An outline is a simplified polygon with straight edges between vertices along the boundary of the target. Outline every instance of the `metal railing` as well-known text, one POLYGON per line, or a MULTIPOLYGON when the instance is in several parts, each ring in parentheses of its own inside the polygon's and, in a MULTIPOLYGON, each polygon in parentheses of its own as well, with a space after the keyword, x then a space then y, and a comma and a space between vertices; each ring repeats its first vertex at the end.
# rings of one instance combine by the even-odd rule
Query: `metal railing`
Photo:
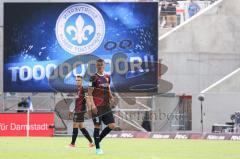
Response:
MULTIPOLYGON (((122 97, 118 96, 118 103, 113 110, 116 121, 116 124, 121 126, 123 130, 131 130, 148 131, 143 128, 143 122, 146 121, 150 123, 154 122, 158 123, 157 127, 161 127, 162 123, 168 124, 173 126, 179 130, 185 130, 185 126, 186 122, 184 121, 178 121, 181 120, 185 120, 185 118, 180 118, 180 117, 184 116, 184 112, 180 112, 178 106, 178 110, 169 112, 159 112, 161 105, 158 103, 156 103, 157 96, 126 97, 122 97), (155 117, 160 113, 171 114, 171 117, 169 118, 160 119, 160 117, 155 117), (129 101, 126 99, 135 99, 135 104, 129 104, 125 101, 129 101), (175 116, 179 116, 179 119, 177 122, 175 116), (181 124, 183 125, 181 129, 181 124)), ((55 130, 59 130, 66 132, 70 122, 65 122, 70 119, 66 118, 69 109, 68 109, 70 105, 76 97, 72 96, 68 96, 67 94, 55 94, 51 93, 48 95, 42 95, 40 93, 31 97, 33 102, 33 112, 40 112, 55 111, 55 126, 55 130), (66 106, 59 106, 60 102, 58 101, 62 101, 61 103, 66 106)), ((17 112, 18 108, 17 109, 17 104, 22 95, 16 95, 12 96, 6 96, 1 98, 5 100, 3 103, 5 103, 4 112, 17 112)), ((152 125, 152 129, 154 132, 154 128, 152 125)), ((177 96, 173 98, 178 98, 177 96)))

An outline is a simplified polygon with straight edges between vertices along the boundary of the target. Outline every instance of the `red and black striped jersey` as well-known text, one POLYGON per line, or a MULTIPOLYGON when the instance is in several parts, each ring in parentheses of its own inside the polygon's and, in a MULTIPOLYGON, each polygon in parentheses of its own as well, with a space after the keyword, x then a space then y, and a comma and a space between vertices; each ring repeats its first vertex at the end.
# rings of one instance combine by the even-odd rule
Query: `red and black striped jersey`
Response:
POLYGON ((78 98, 76 98, 75 103, 75 107, 74 111, 77 113, 81 112, 86 111, 86 101, 85 96, 86 98, 86 90, 83 89, 83 87, 78 87, 78 98))
POLYGON ((89 83, 89 87, 93 88, 93 94, 92 92, 94 102, 96 106, 109 106, 109 102, 110 94, 109 89, 110 91, 110 76, 106 74, 102 75, 100 75, 96 73, 95 75, 91 76, 89 83))

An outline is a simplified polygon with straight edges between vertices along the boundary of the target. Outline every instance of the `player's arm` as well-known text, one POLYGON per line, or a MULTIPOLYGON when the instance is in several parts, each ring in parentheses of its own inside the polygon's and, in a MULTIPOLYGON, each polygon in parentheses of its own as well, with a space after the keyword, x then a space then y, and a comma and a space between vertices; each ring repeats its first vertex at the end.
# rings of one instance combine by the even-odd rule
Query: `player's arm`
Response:
POLYGON ((87 110, 91 110, 91 104, 92 106, 91 98, 88 94, 88 90, 87 90, 84 97, 86 102, 87 110))
POLYGON ((91 106, 91 102, 89 96, 87 94, 85 97, 86 103, 88 110, 89 110, 91 106))
POLYGON ((110 86, 109 86, 108 90, 109 88, 109 98, 110 106, 111 108, 115 107, 116 103, 115 104, 116 100, 113 95, 111 91, 110 86))
POLYGON ((108 87, 109 97, 111 102, 114 102, 114 98, 111 91, 110 86, 110 82, 111 80, 109 76, 108 87))
POLYGON ((92 110, 94 114, 95 113, 96 114, 97 113, 97 109, 93 99, 93 94, 92 96, 94 88, 93 87, 89 87, 88 90, 88 104, 89 102, 88 106, 88 110, 92 110))
POLYGON ((74 101, 70 104, 69 109, 69 111, 68 116, 70 120, 72 116, 75 108, 75 102, 74 101))
POLYGON ((88 103, 89 101, 88 110, 94 111, 92 112, 97 113, 97 109, 93 99, 93 95, 94 85, 94 77, 91 77, 89 82, 88 93, 88 103))
POLYGON ((108 89, 110 100, 113 100, 114 98, 111 91, 110 86, 110 85, 109 83, 108 89))
POLYGON ((91 100, 88 94, 89 93, 85 93, 85 98, 87 110, 88 115, 91 117, 92 115, 91 111, 92 112, 91 108, 92 110, 92 105, 91 107, 92 103, 91 100))

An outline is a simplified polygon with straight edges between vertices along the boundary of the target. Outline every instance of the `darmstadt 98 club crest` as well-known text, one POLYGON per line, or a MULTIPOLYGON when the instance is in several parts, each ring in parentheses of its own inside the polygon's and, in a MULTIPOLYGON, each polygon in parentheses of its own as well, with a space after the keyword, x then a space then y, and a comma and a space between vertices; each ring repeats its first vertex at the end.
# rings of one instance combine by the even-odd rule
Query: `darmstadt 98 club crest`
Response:
POLYGON ((58 42, 63 49, 68 52, 75 55, 87 54, 91 53, 98 48, 101 44, 103 40, 105 33, 105 25, 104 20, 100 12, 94 7, 90 5, 86 4, 76 4, 70 6, 63 11, 58 18, 56 25, 55 31, 58 42))

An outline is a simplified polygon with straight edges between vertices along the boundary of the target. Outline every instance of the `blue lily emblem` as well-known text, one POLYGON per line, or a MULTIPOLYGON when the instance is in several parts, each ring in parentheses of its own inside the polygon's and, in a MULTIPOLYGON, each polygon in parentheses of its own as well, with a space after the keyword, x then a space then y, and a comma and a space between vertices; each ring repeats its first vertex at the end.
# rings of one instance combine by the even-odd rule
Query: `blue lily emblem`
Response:
POLYGON ((90 25, 88 25, 84 26, 84 20, 81 15, 79 15, 75 23, 75 26, 71 25, 66 28, 66 32, 71 35, 73 31, 74 36, 73 34, 72 40, 77 41, 78 44, 80 44, 84 41, 88 40, 88 37, 86 35, 88 31, 88 35, 91 35, 94 31, 94 27, 90 25))

